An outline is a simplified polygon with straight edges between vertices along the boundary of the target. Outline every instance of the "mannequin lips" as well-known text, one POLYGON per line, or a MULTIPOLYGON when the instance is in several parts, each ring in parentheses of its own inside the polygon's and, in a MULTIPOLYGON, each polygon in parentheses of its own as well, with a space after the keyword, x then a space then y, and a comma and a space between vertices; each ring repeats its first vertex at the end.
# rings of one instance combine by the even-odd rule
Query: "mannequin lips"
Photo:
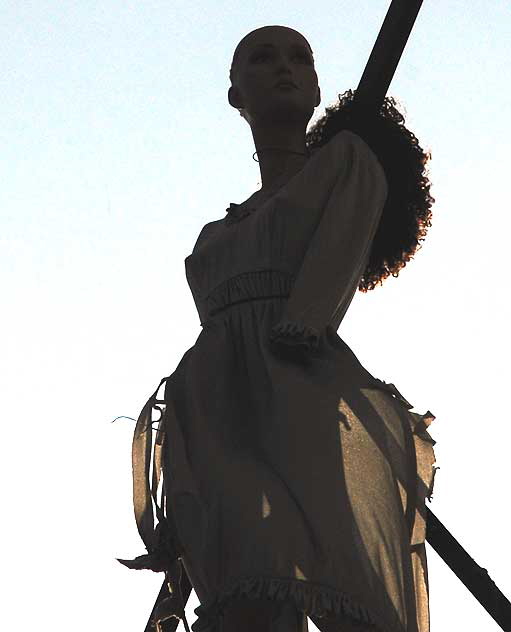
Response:
POLYGON ((274 88, 275 87, 282 87, 298 89, 295 83, 289 80, 282 80, 275 84, 274 88))

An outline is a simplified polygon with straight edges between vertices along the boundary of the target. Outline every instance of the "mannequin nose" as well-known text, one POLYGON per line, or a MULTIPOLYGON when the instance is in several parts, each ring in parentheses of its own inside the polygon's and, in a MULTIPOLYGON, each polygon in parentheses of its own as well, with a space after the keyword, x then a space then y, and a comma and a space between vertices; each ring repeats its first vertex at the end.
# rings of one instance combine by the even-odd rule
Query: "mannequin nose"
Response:
POLYGON ((276 63, 276 72, 279 77, 283 76, 291 78, 293 73, 292 72, 292 67, 288 59, 282 55, 278 55, 276 63))

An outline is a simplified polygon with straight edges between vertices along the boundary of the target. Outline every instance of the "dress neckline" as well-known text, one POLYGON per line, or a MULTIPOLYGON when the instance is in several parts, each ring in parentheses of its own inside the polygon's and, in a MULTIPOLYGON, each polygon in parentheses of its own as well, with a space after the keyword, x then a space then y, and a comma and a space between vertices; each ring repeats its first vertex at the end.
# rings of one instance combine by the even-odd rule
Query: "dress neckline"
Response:
MULTIPOLYGON (((226 223, 229 224, 237 222, 251 214, 255 211, 262 205, 284 188, 294 176, 293 176, 284 183, 269 193, 261 196, 260 200, 256 199, 260 191, 254 193, 242 203, 231 202, 229 207, 226 210, 227 215, 226 219, 226 223)), ((306 166, 310 159, 321 147, 317 147, 311 150, 309 158, 302 168, 302 169, 306 166)), ((302 170, 300 169, 297 173, 298 173, 302 170)))
POLYGON ((249 215, 257 209, 255 208, 249 208, 243 205, 245 203, 239 204, 231 202, 229 207, 226 210, 227 215, 225 219, 226 224, 231 224, 239 221, 249 215))
POLYGON ((227 224, 233 223, 239 221, 254 212, 269 199, 276 194, 283 188, 284 184, 274 191, 257 199, 258 191, 253 194, 242 203, 231 202, 229 207, 226 210, 228 216, 226 220, 227 224))

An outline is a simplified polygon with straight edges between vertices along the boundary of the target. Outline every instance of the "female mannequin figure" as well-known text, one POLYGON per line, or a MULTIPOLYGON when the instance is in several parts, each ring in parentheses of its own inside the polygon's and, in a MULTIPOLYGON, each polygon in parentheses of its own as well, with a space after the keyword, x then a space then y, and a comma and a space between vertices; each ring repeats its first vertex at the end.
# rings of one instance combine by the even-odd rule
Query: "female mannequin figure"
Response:
POLYGON ((350 108, 349 98, 306 133, 307 123, 322 100, 311 48, 303 35, 285 26, 266 26, 244 36, 234 54, 228 99, 250 125, 261 168, 262 187, 241 204, 232 203, 225 218, 205 224, 186 263, 186 274, 204 327, 194 346, 187 351, 166 385, 164 473, 167 517, 175 524, 181 559, 200 601, 193 632, 306 632, 308 615, 322 632, 429 632, 424 499, 431 496, 434 470, 433 442, 426 429, 434 415, 419 415, 393 385, 372 376, 336 332, 357 289, 367 291, 406 264, 429 226, 431 198, 423 169, 427 159, 388 97, 377 119, 370 119, 350 108))

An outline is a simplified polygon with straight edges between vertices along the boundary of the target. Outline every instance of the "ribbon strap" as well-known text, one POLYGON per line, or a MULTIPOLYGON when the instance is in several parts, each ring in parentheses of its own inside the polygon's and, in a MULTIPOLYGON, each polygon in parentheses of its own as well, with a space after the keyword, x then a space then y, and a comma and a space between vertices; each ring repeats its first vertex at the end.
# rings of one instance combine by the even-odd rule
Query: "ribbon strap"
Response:
POLYGON ((191 632, 185 614, 185 605, 191 591, 191 585, 186 574, 183 570, 181 559, 183 548, 179 541, 172 516, 166 517, 164 512, 166 479, 169 473, 165 471, 162 455, 165 440, 168 436, 167 417, 173 414, 172 402, 158 399, 157 394, 162 385, 169 377, 165 377, 160 382, 156 390, 143 407, 137 420, 133 438, 132 449, 133 503, 137 529, 148 553, 131 560, 118 559, 119 562, 131 569, 147 569, 157 572, 165 572, 165 578, 145 631, 174 632, 182 619, 187 632, 191 632), (158 410, 160 414, 154 448, 152 450, 152 409, 158 410), (157 495, 163 472, 163 477, 160 504, 157 495), (153 500, 158 521, 155 529, 154 523, 153 500), (151 467, 152 456, 152 476, 150 472, 151 467))

